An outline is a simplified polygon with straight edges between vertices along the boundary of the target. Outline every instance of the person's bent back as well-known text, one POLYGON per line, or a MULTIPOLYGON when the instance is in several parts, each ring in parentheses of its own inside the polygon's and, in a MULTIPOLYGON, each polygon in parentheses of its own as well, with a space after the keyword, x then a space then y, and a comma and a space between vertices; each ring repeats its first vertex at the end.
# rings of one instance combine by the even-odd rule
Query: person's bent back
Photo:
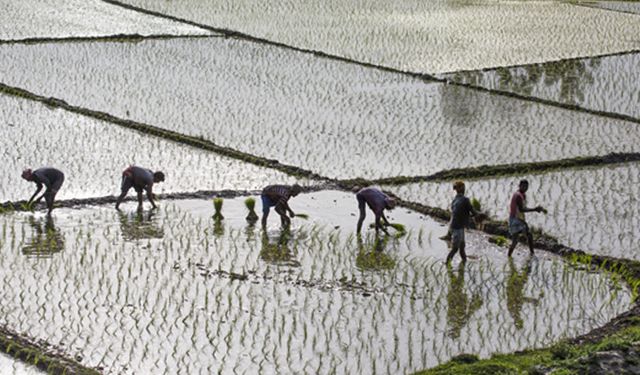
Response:
POLYGON ((127 194, 129 190, 133 187, 137 194, 138 202, 138 209, 142 209, 142 192, 146 191, 149 200, 153 208, 157 207, 154 201, 153 194, 153 187, 154 183, 162 182, 166 179, 164 173, 160 171, 154 172, 148 169, 135 166, 130 166, 122 172, 121 193, 116 202, 116 209, 119 209, 119 205, 127 194))

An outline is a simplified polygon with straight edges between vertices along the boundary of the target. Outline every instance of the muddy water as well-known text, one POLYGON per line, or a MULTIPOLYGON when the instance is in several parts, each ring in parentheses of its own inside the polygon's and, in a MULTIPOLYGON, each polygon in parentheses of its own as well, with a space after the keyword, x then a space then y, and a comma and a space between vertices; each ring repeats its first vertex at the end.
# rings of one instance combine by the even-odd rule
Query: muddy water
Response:
POLYGON ((633 15, 619 13, 555 2, 538 1, 524 2, 500 1, 481 2, 473 1, 426 1, 415 0, 398 2, 390 0, 363 1, 317 0, 295 1, 221 1, 161 2, 150 0, 123 0, 129 4, 209 25, 241 31, 259 37, 306 49, 316 50, 357 60, 409 71, 435 73, 556 60, 563 58, 594 55, 640 48, 640 41, 628 36, 640 34, 640 24, 633 15))
POLYGON ((201 190, 235 189, 246 190, 258 189, 268 183, 292 183, 297 181, 306 183, 274 170, 258 167, 194 148, 137 132, 87 117, 58 109, 51 109, 41 103, 0 94, 0 126, 3 130, 3 135, 0 139, 2 158, 0 165, 0 201, 28 199, 35 190, 35 184, 20 179, 20 172, 27 167, 35 168, 48 165, 61 169, 66 175, 64 184, 58 195, 59 198, 83 198, 119 194, 122 172, 130 163, 165 171, 166 181, 155 186, 154 192, 185 192, 201 190))
POLYGON ((399 208, 390 214, 390 221, 406 224, 408 234, 376 244, 372 229, 367 231, 361 243, 353 234, 357 210, 354 195, 340 192, 322 192, 295 197, 290 202, 293 211, 310 214, 309 220, 295 219, 291 232, 282 232, 272 216, 266 234, 246 223, 242 199, 223 201, 223 222, 212 221, 213 207, 210 201, 185 201, 163 202, 161 210, 136 214, 128 204, 121 215, 111 208, 61 209, 53 217, 55 229, 64 240, 63 249, 47 257, 17 252, 39 235, 28 221, 42 219, 39 215, 19 214, 0 216, 3 282, 24 287, 7 290, 0 298, 0 315, 4 323, 63 348, 70 355, 81 355, 88 366, 105 366, 106 373, 404 373, 436 365, 462 352, 487 355, 549 344, 561 337, 578 335, 604 323, 630 305, 629 291, 601 275, 579 271, 556 258, 541 254, 532 260, 518 253, 512 263, 481 234, 468 232, 469 254, 474 257, 462 268, 456 261, 450 270, 443 265, 447 246, 439 237, 447 231, 441 224, 399 208))
POLYGON ((637 67, 640 66, 640 54, 635 53, 598 58, 591 58, 539 64, 510 68, 501 68, 485 71, 478 71, 450 74, 444 76, 455 81, 544 99, 574 105, 593 110, 611 112, 640 118, 640 72, 637 67))
POLYGON ((91 37, 124 34, 152 35, 156 34, 185 35, 206 35, 211 33, 203 29, 177 22, 150 16, 137 12, 114 6, 98 0, 26 0, 18 2, 4 0, 0 2, 2 10, 0 14, 0 39, 9 40, 33 38, 91 37))
POLYGON ((4 374, 21 375, 30 375, 40 374, 44 373, 34 366, 30 366, 16 360, 8 356, 4 354, 0 354, 0 373, 4 374))
MULTIPOLYGON (((508 216, 508 205, 512 193, 516 191, 519 179, 526 178, 531 183, 527 194, 530 207, 540 204, 549 209, 547 215, 533 213, 527 214, 527 221, 532 225, 543 229, 548 233, 558 238, 564 244, 593 253, 618 257, 640 259, 640 255, 635 250, 640 239, 638 231, 640 216, 638 201, 640 181, 638 163, 620 166, 556 172, 541 174, 473 181, 467 181, 467 195, 479 199, 484 208, 498 219, 506 220, 508 216)), ((440 207, 447 208, 454 195, 450 183, 423 183, 396 187, 386 187, 405 199, 440 207)))
POLYGON ((282 49, 234 40, 211 39, 146 41, 138 43, 76 43, 0 46, 5 62, 0 81, 44 95, 63 99, 69 103, 211 140, 218 144, 304 168, 329 177, 352 178, 357 176, 370 178, 427 174, 449 168, 518 162, 548 160, 578 156, 604 154, 614 151, 639 151, 637 125, 437 83, 428 83, 405 76, 318 58, 282 49))

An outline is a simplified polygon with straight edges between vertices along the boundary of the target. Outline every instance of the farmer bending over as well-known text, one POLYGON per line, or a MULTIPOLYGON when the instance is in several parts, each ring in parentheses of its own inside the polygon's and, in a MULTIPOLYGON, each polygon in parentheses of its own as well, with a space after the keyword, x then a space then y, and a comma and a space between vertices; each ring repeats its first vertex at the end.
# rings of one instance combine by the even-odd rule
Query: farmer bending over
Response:
POLYGON ((469 227, 469 219, 470 215, 476 217, 477 213, 473 208, 469 199, 469 198, 464 195, 465 191, 465 185, 463 181, 457 181, 453 184, 453 188, 457 193, 451 204, 451 220, 450 224, 451 240, 452 249, 447 257, 446 263, 449 263, 453 258, 459 249, 463 263, 466 261, 465 244, 465 227, 469 227))
POLYGON ((533 242, 533 237, 525 220, 525 212, 544 212, 545 210, 541 205, 534 208, 526 208, 526 195, 529 185, 528 180, 521 180, 519 183, 519 189, 512 196, 509 209, 510 214, 509 219, 509 231, 512 238, 512 242, 509 248, 508 255, 510 258, 517 244, 518 240, 520 234, 524 234, 527 238, 530 251, 530 254, 534 255, 533 242))
POLYGON ((357 225, 357 233, 359 234, 361 231, 362 224, 366 216, 365 203, 368 205, 375 215, 375 227, 377 234, 380 228, 385 234, 389 235, 389 232, 379 223, 381 218, 384 222, 384 226, 389 226, 390 224, 383 212, 386 209, 393 209, 396 205, 396 201, 385 194, 379 189, 371 187, 360 189, 356 194, 359 208, 359 219, 357 225))
POLYGON ((267 218, 269 214, 270 208, 275 206, 275 210, 280 216, 282 225, 286 227, 290 225, 290 220, 287 216, 287 211, 292 218, 296 215, 291 209, 288 204, 289 199, 298 195, 302 189, 300 185, 295 184, 291 186, 287 185, 269 185, 263 189, 261 195, 263 215, 261 221, 263 228, 266 228, 267 218))
POLYGON ((59 170, 54 168, 46 167, 33 171, 30 169, 25 169, 22 173, 21 177, 25 180, 35 182, 37 186, 37 188, 35 192, 29 200, 27 204, 29 205, 33 202, 38 204, 44 196, 48 211, 48 215, 50 215, 53 209, 54 198, 62 185, 64 181, 64 174, 59 170), (42 196, 41 196, 34 201, 34 199, 38 193, 42 190, 43 184, 46 188, 46 189, 42 196))
POLYGON ((135 166, 130 166, 122 172, 121 193, 117 200, 115 209, 119 209, 119 205, 127 194, 131 187, 133 187, 137 193, 138 203, 138 209, 142 209, 142 191, 146 189, 147 196, 154 210, 156 207, 153 197, 152 188, 154 183, 162 182, 166 179, 164 173, 160 171, 154 173, 151 170, 135 166))

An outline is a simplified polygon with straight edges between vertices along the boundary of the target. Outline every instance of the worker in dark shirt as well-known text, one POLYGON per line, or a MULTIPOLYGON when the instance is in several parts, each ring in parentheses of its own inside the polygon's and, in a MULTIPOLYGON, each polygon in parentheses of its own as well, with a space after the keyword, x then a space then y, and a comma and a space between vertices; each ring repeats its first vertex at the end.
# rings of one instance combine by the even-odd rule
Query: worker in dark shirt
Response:
POLYGON ((27 204, 29 205, 33 202, 38 204, 44 196, 47 206, 49 215, 51 214, 55 197, 64 181, 64 174, 59 170, 54 168, 46 167, 33 171, 30 169, 25 169, 21 175, 23 179, 36 183, 37 187, 36 191, 29 200, 27 204), (46 189, 42 196, 34 200, 37 195, 42 189, 43 185, 47 188, 46 189))
POLYGON ((363 222, 366 216, 366 212, 365 203, 372 210, 375 216, 375 224, 376 234, 381 229, 385 234, 389 235, 389 233, 384 227, 390 225, 390 224, 383 212, 386 209, 393 209, 396 205, 396 201, 382 192, 381 190, 373 187, 368 187, 360 190, 356 193, 359 209, 359 219, 357 225, 357 233, 360 234, 363 222), (381 223, 381 218, 384 222, 384 226, 381 223))
POLYGON ((138 209, 142 209, 142 193, 144 189, 153 208, 157 208, 153 198, 152 190, 154 183, 164 182, 165 178, 164 173, 160 171, 152 172, 151 170, 135 166, 130 166, 122 172, 121 192, 120 196, 117 198, 116 209, 119 209, 119 205, 132 187, 134 188, 137 194, 138 202, 138 209))
POLYGON ((459 251, 463 262, 466 262, 465 243, 465 227, 469 227, 469 217, 478 215, 475 210, 474 210, 468 197, 464 196, 465 190, 465 185, 463 181, 457 181, 453 183, 453 188, 457 193, 451 204, 451 220, 450 224, 451 240, 451 250, 448 255, 446 261, 448 264, 452 260, 455 254, 459 251))
POLYGON ((284 227, 288 227, 290 224, 290 220, 287 216, 287 211, 292 219, 295 215, 295 214, 288 205, 288 200, 292 197, 296 197, 302 190, 302 186, 295 184, 291 186, 287 185, 270 185, 264 188, 261 193, 262 209, 263 213, 261 221, 262 227, 266 229, 267 219, 270 211, 270 207, 275 207, 275 211, 280 215, 281 223, 284 227))

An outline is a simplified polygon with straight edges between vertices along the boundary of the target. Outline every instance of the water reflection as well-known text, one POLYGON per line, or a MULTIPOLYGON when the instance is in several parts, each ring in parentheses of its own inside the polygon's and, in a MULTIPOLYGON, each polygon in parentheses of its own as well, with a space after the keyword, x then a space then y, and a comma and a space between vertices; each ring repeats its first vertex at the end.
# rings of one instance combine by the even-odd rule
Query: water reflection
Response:
POLYGON ((388 236, 381 236, 375 235, 372 240, 369 236, 365 242, 360 234, 356 236, 358 251, 356 259, 356 266, 361 269, 366 270, 386 270, 394 268, 396 265, 396 261, 385 251, 389 243, 392 239, 388 236))
POLYGON ((522 309, 525 302, 536 304, 538 303, 538 299, 527 297, 525 297, 524 292, 525 287, 531 272, 532 267, 533 257, 530 257, 520 272, 518 272, 517 268, 512 258, 509 258, 509 267, 510 271, 507 283, 507 307, 517 329, 523 329, 522 309))
POLYGON ((473 85, 484 86, 484 79, 488 78, 494 89, 509 91, 513 91, 526 96, 535 96, 542 87, 555 93, 555 99, 568 104, 579 104, 585 102, 585 91, 594 84, 594 72, 600 67, 601 59, 583 59, 581 60, 567 60, 555 62, 535 64, 525 66, 500 68, 487 72, 479 71, 454 73, 452 77, 454 81, 468 83, 473 85))
POLYGON ((22 249, 22 253, 29 257, 52 257, 53 254, 61 252, 64 248, 65 244, 64 237, 59 229, 55 225, 53 217, 47 215, 47 217, 38 219, 32 216, 29 217, 29 224, 33 230, 34 235, 28 244, 25 245, 22 249))
POLYGON ((289 228, 285 227, 279 233, 272 241, 267 231, 262 231, 260 258, 265 262, 277 265, 283 265, 293 267, 300 267, 300 262, 295 259, 291 247, 293 240, 293 236, 289 228))
POLYGON ((129 213, 118 211, 122 235, 125 240, 132 241, 143 239, 160 239, 164 237, 164 232, 161 226, 157 222, 157 210, 150 210, 145 213, 145 211, 140 209, 129 213))
POLYGON ((455 339, 459 338, 462 328, 466 325, 469 319, 475 312, 479 310, 483 303, 480 294, 475 293, 470 300, 464 286, 465 262, 460 262, 456 273, 450 263, 447 266, 447 272, 449 279, 449 289, 447 297, 448 308, 447 313, 447 319, 449 327, 448 334, 450 337, 455 339))

